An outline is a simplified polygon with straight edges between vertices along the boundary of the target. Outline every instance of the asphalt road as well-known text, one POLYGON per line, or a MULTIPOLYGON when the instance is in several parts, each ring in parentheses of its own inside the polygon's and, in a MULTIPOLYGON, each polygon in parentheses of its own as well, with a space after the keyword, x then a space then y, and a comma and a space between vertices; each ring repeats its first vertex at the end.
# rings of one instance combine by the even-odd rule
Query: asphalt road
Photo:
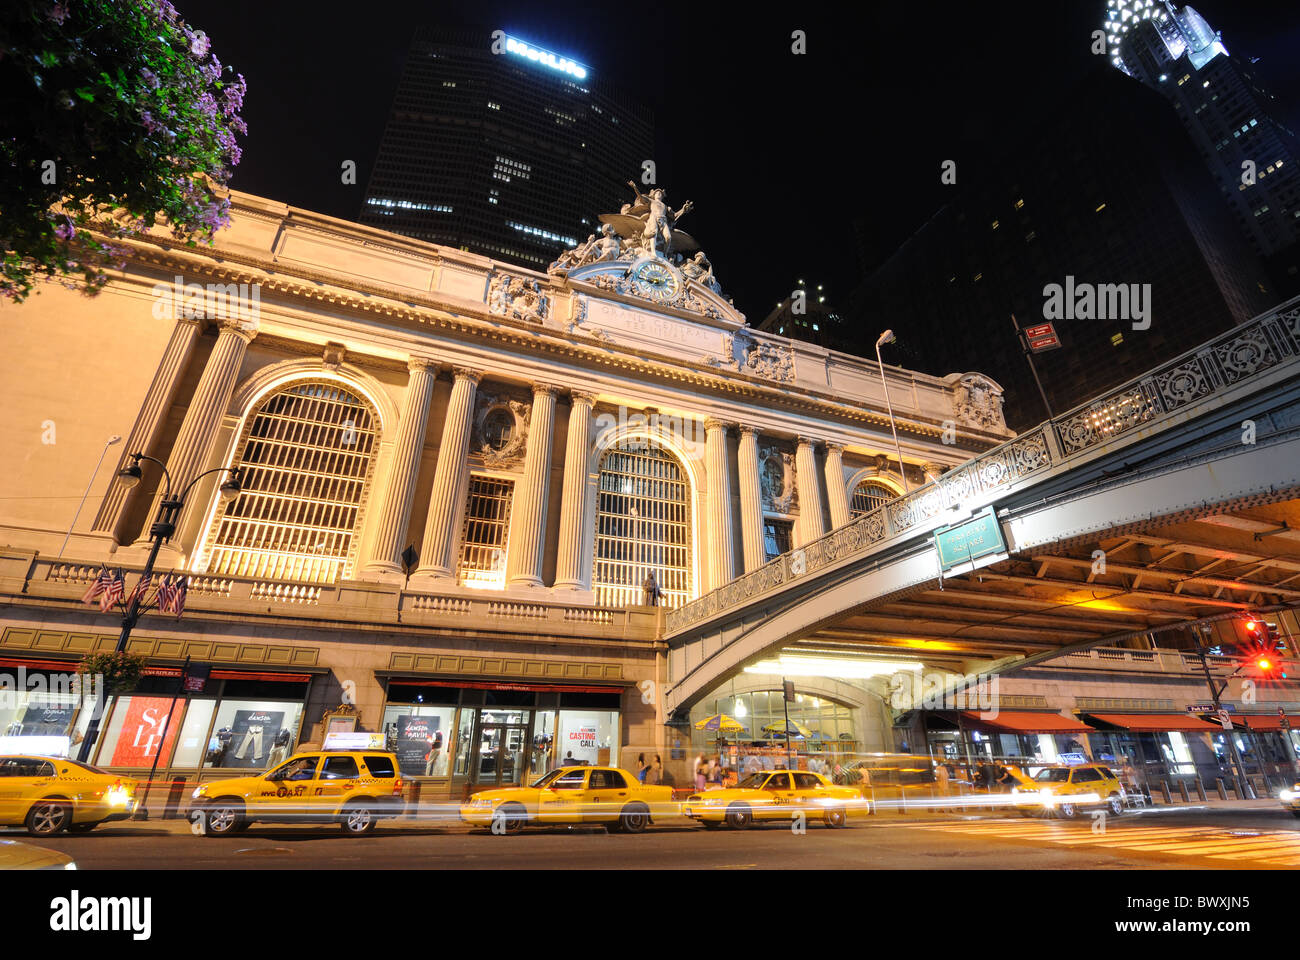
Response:
POLYGON ((638 836, 609 833, 602 827, 531 828, 516 836, 497 836, 460 825, 405 821, 385 822, 369 837, 346 838, 336 826, 256 826, 228 839, 194 836, 185 820, 105 825, 85 836, 37 840, 7 831, 4 836, 61 851, 75 858, 79 869, 440 869, 579 868, 731 870, 756 869, 1160 869, 1286 869, 1300 866, 1300 822, 1283 810, 1256 806, 1248 809, 1163 808, 1097 823, 1087 819, 1064 822, 987 815, 924 820, 914 817, 872 817, 835 831, 813 822, 800 834, 786 825, 758 825, 746 831, 710 830, 681 819, 664 820, 638 836))

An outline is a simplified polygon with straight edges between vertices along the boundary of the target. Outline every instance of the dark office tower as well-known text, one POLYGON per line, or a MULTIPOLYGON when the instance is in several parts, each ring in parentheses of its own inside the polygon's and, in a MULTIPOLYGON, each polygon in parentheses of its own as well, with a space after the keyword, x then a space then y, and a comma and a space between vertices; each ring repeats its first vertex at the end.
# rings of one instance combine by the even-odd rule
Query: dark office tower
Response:
POLYGON ((1104 22, 1112 64, 1169 99, 1256 252, 1269 264, 1281 296, 1300 292, 1300 140, 1282 121, 1276 99, 1267 91, 1254 64, 1230 54, 1219 35, 1192 6, 1147 0, 1107 0, 1104 22))
POLYGON ((1019 430, 1044 420, 1046 412, 1012 327, 1012 313, 1023 327, 1052 320, 1063 346, 1035 356, 1046 391, 1057 413, 1143 372, 1265 309, 1273 301, 1265 292, 1265 271, 1231 223, 1231 214, 1162 97, 1101 64, 1023 143, 1007 142, 977 165, 963 162, 950 201, 864 282, 849 301, 850 329, 862 332, 858 353, 873 357, 875 336, 890 326, 899 339, 885 357, 937 375, 978 370, 996 379, 1006 390, 1005 416, 1019 430), (1052 286, 1075 290, 1074 306, 1054 315, 1052 286), (1086 284, 1110 301, 1090 310, 1077 299, 1086 284), (1130 301, 1126 317, 1116 284, 1143 299, 1130 301))
POLYGON ((768 315, 756 325, 756 329, 813 343, 833 350, 851 350, 855 344, 847 337, 843 316, 827 302, 828 297, 822 284, 807 284, 802 278, 792 285, 791 294, 778 303, 768 315))
POLYGON ((494 38, 490 29, 477 30, 418 28, 404 67, 360 214, 361 223, 536 268, 549 264, 559 253, 597 230, 595 217, 633 199, 625 181, 639 177, 643 162, 652 157, 653 135, 649 113, 605 85, 584 65, 510 36, 494 38))

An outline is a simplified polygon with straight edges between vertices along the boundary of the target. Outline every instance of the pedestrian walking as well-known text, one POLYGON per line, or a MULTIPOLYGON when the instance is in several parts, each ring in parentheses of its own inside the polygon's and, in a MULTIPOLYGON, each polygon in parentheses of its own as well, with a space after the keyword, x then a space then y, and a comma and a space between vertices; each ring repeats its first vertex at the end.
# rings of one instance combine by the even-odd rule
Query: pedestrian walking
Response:
POLYGON ((697 792, 706 790, 706 779, 708 771, 708 766, 702 754, 696 757, 695 766, 695 780, 697 792))
POLYGON ((643 782, 649 785, 657 785, 662 782, 663 770, 660 756, 656 754, 653 761, 649 766, 644 776, 643 782))
POLYGON ((640 783, 645 783, 648 766, 646 762, 644 753, 638 755, 637 762, 637 778, 640 783))

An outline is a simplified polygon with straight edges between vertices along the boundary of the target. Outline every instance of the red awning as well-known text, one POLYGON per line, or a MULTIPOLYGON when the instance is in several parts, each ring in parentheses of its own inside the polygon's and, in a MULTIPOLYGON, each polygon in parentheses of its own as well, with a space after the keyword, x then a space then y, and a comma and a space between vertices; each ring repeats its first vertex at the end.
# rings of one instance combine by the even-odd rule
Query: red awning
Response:
MULTIPOLYGON (((1235 726, 1243 726, 1248 725, 1251 730, 1265 732, 1281 730, 1281 717, 1276 714, 1263 714, 1259 715, 1243 714, 1230 714, 1235 726)), ((1300 729, 1300 716, 1294 715, 1287 715, 1291 729, 1300 729)))
POLYGON ((1217 723, 1207 722, 1201 715, 1191 714, 1112 714, 1090 713, 1088 717, 1110 725, 1127 729, 1133 732, 1212 732, 1217 729, 1221 729, 1217 723))
POLYGON ((962 711, 962 717, 968 724, 1011 733, 1081 733, 1093 732, 1091 728, 1077 720, 1057 713, 1026 711, 1001 711, 985 713, 974 711, 962 711))
POLYGON ((288 682, 309 682, 313 677, 309 674, 241 671, 224 669, 212 669, 210 679, 271 681, 288 682))
POLYGON ((80 661, 76 660, 59 660, 55 661, 20 658, 0 658, 0 667, 24 667, 28 669, 47 670, 75 671, 80 661))

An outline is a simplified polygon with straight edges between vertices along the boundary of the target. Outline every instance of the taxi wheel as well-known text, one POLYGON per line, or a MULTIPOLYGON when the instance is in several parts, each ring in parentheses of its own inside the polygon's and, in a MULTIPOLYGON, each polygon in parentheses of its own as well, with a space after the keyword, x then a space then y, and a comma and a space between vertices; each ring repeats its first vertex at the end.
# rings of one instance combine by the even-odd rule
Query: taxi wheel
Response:
POLYGON ((518 833, 524 829, 527 821, 527 812, 522 806, 515 804, 503 804, 494 811, 492 817, 492 833, 500 835, 518 833))
POLYGON ((377 818, 374 811, 367 803, 352 803, 345 807, 340 822, 341 828, 347 834, 357 836, 366 835, 373 832, 377 823, 377 818))
POLYGON ((630 804, 621 811, 618 823, 619 828, 624 832, 631 834, 640 833, 644 831, 650 820, 648 809, 642 804, 630 804))
POLYGON ((206 806, 206 816, 204 826, 204 834, 210 836, 226 836, 240 831, 246 826, 243 804, 233 799, 219 799, 206 806))
POLYGON ((726 812, 725 819, 728 826, 733 829, 740 830, 748 828, 753 823, 753 814, 749 807, 743 804, 733 804, 726 812))
POLYGON ((1108 799, 1107 804, 1110 814, 1117 817, 1122 815, 1124 811, 1124 806, 1123 799, 1117 794, 1112 794, 1108 799))
POLYGON ((33 806, 26 818, 26 828, 32 836, 48 836, 56 834, 67 828, 72 819, 73 811, 69 801, 44 801, 33 806))
POLYGON ((90 832, 99 825, 100 821, 92 821, 84 823, 71 823, 68 827, 68 832, 74 834, 82 834, 90 832))
POLYGON ((1076 819, 1078 812, 1077 806, 1073 803, 1062 803, 1057 805, 1056 810, 1058 818, 1063 819, 1076 819))
POLYGON ((847 812, 842 808, 828 810, 825 815, 824 820, 827 827, 832 828, 844 828, 847 824, 847 812))

